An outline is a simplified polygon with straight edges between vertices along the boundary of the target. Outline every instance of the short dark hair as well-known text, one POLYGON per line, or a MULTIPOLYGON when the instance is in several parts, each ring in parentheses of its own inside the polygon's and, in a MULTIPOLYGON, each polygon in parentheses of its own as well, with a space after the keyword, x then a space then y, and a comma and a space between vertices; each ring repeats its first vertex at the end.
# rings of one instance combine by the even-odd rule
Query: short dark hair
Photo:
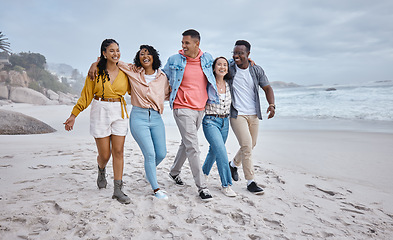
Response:
POLYGON ((185 31, 182 34, 182 36, 191 36, 189 37, 194 38, 198 39, 199 42, 201 38, 199 32, 193 29, 190 29, 185 31))
POLYGON ((224 57, 220 56, 222 57, 217 57, 213 62, 213 63, 212 67, 214 76, 216 75, 214 70, 216 65, 216 63, 218 60, 219 59, 224 59, 227 63, 228 69, 228 73, 224 76, 224 80, 230 80, 232 77, 230 73, 229 72, 229 64, 228 60, 224 57))
POLYGON ((235 46, 239 46, 241 45, 245 46, 248 52, 250 52, 251 46, 249 42, 245 40, 237 40, 235 44, 235 46))
POLYGON ((148 45, 142 45, 141 44, 140 49, 136 54, 134 60, 134 62, 135 66, 140 67, 142 67, 142 65, 140 61, 139 55, 142 49, 146 49, 149 53, 149 54, 153 56, 153 62, 152 66, 153 70, 156 70, 160 68, 161 66, 161 62, 159 58, 159 54, 157 50, 152 46, 148 45))

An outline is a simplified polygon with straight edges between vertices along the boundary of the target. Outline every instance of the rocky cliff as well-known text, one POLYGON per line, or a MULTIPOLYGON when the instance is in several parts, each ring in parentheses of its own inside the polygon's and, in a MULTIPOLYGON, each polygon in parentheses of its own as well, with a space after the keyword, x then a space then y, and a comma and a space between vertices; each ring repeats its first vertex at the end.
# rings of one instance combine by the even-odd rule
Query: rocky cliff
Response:
POLYGON ((29 84, 32 80, 28 77, 25 71, 21 72, 10 70, 12 71, 0 71, 0 104, 8 102, 22 103, 26 103, 42 105, 55 104, 69 104, 71 105, 76 103, 78 96, 70 94, 66 94, 61 92, 55 92, 49 89, 45 89, 43 93, 36 91, 32 89, 28 88, 29 84))

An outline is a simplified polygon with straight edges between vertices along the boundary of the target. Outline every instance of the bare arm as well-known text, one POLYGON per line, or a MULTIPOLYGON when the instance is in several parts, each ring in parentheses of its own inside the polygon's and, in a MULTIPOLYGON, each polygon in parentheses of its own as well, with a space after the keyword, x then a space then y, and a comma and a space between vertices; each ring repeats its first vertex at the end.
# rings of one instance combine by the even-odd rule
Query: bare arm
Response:
POLYGON ((271 86, 269 85, 262 87, 263 91, 264 90, 267 101, 269 104, 269 108, 268 106, 266 114, 267 113, 269 113, 268 118, 269 119, 274 117, 275 113, 275 103, 274 92, 271 86))
POLYGON ((89 72, 88 70, 88 75, 93 82, 94 80, 98 74, 98 73, 97 69, 98 70, 97 66, 100 59, 99 56, 97 60, 97 61, 93 63, 92 64, 90 67, 89 72))

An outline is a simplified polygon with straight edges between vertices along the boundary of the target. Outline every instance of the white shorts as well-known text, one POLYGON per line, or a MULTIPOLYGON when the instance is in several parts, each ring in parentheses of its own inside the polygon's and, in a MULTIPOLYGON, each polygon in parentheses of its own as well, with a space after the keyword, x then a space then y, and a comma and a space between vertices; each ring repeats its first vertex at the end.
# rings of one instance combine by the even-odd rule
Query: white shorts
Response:
POLYGON ((95 138, 102 138, 107 137, 111 135, 122 136, 126 136, 128 131, 128 118, 122 118, 121 102, 110 102, 100 101, 93 99, 91 104, 90 121, 90 134, 95 138))

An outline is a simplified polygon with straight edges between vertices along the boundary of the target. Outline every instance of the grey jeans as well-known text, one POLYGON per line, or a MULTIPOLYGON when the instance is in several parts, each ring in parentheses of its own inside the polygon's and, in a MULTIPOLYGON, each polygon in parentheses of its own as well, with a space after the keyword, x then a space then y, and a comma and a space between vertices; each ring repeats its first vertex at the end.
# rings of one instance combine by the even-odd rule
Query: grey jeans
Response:
POLYGON ((175 160, 170 170, 170 174, 173 176, 180 174, 182 166, 187 158, 188 158, 190 166, 193 176, 195 183, 199 191, 206 188, 206 184, 202 175, 201 165, 200 160, 200 151, 198 141, 198 129, 200 128, 203 117, 204 111, 199 111, 188 109, 174 109, 173 114, 180 133, 182 138, 175 160))

